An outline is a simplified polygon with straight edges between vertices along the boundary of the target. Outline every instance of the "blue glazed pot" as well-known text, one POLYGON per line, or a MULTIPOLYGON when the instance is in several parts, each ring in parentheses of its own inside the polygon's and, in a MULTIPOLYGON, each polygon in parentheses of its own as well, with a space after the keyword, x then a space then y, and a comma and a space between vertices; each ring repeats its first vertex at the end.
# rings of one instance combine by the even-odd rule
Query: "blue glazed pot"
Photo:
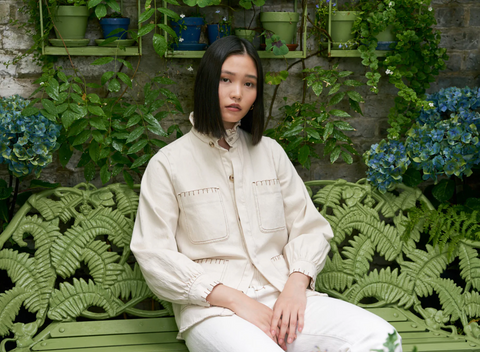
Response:
POLYGON ((231 27, 226 25, 212 24, 207 26, 207 32, 209 43, 211 44, 216 40, 226 36, 229 36, 231 31, 231 27))
POLYGON ((116 37, 119 39, 127 39, 127 32, 130 22, 130 18, 102 18, 100 22, 105 39, 112 37, 116 37), (115 34, 110 35, 110 33, 120 28, 124 30, 115 34))
POLYGON ((181 44, 197 44, 200 38, 202 26, 204 25, 204 20, 200 17, 186 17, 176 22, 171 22, 171 26, 177 35, 179 39, 182 38, 181 44))

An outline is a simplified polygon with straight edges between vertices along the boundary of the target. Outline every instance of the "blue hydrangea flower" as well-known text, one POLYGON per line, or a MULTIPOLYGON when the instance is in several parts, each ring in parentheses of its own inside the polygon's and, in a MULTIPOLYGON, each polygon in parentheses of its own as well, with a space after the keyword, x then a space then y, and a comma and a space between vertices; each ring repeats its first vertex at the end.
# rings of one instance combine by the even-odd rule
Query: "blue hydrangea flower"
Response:
POLYGON ((394 141, 387 142, 383 141, 379 144, 372 145, 371 149, 363 156, 368 167, 367 179, 383 193, 392 184, 401 182, 401 177, 409 165, 422 171, 424 180, 432 179, 436 181, 440 175, 463 177, 471 175, 473 166, 480 164, 480 112, 480 88, 473 89, 450 87, 428 96, 427 100, 432 102, 433 109, 422 110, 412 128, 408 131, 404 142, 394 141), (399 164, 399 168, 391 167, 399 164), (395 156, 394 162, 391 157, 395 156))
POLYGON ((29 116, 23 116, 21 112, 30 102, 17 95, 8 97, 0 98, 0 163, 7 164, 9 171, 16 177, 22 177, 27 175, 33 173, 38 177, 42 169, 52 161, 52 154, 59 146, 57 139, 60 134, 61 126, 49 120, 40 114, 29 116))

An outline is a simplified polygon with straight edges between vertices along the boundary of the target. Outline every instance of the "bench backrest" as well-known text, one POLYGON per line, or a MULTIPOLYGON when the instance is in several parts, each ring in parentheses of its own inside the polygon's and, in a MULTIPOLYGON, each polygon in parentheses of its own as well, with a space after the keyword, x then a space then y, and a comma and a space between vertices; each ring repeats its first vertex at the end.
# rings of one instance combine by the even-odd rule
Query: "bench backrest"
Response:
MULTIPOLYGON (((172 316, 171 305, 156 298, 149 289, 129 249, 129 245, 138 203, 138 192, 120 184, 114 184, 97 189, 91 185, 81 184, 73 188, 59 188, 32 195, 0 237, 0 269, 6 271, 13 284, 12 288, 0 293, 0 336, 13 335, 19 347, 32 345, 34 335, 48 320, 61 322, 74 321, 79 317, 100 320, 125 315, 147 318, 172 316), (37 318, 29 323, 15 321, 22 305, 37 318)), ((419 232, 406 242, 401 241, 405 211, 421 202, 431 206, 419 190, 399 188, 397 193, 381 194, 362 182, 355 184, 340 180, 306 182, 307 188, 320 188, 313 198, 322 214, 330 221, 334 230, 331 255, 317 281, 317 289, 335 297, 366 307, 400 307, 408 309, 424 322, 429 329, 454 336, 457 332, 454 323, 462 327, 467 337, 479 344, 480 327, 473 320, 480 316, 480 296, 477 292, 480 285, 480 262, 476 248, 480 247, 479 243, 461 242, 453 256, 428 245, 421 250, 419 232), (465 286, 460 286, 453 281, 442 276, 448 265, 457 259, 465 286), (424 297, 438 297, 439 306, 424 306, 424 297)))

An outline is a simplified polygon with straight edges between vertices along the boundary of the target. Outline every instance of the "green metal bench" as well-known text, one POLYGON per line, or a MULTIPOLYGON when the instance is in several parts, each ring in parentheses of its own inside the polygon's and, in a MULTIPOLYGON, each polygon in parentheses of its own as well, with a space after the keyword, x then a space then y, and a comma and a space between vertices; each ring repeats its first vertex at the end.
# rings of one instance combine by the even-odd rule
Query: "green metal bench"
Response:
MULTIPOLYGON (((129 244, 138 202, 137 192, 117 183, 98 189, 91 185, 81 184, 73 188, 59 188, 32 195, 0 237, 0 270, 10 278, 12 284, 1 282, 6 292, 0 292, 0 336, 5 337, 0 344, 2 352, 12 349, 17 352, 37 351, 105 352, 112 351, 187 351, 185 344, 176 339, 177 331, 170 304, 155 297, 148 288, 129 250, 129 244), (27 310, 32 318, 25 320, 24 314, 27 310)), ((400 240, 403 228, 400 224, 406 209, 420 202, 428 202, 418 190, 404 188, 397 194, 389 193, 382 195, 363 183, 354 184, 343 181, 312 181, 306 183, 308 188, 320 188, 313 198, 324 216, 330 221, 335 232, 331 256, 317 281, 317 289, 339 298, 363 306, 392 323, 402 336, 404 351, 411 351, 415 344, 420 351, 480 351, 479 328, 474 320, 480 315, 480 301, 477 291, 480 281, 480 263, 476 250, 480 243, 461 243, 458 253, 448 258, 446 253, 427 246, 426 251, 415 247, 421 235, 416 234, 406 243, 400 240), (466 286, 460 287, 451 281, 440 277, 442 272, 457 257, 466 286), (442 309, 422 307, 421 297, 438 294, 442 309), (378 258, 383 259, 383 269, 370 270, 378 258), (464 335, 459 334, 453 323, 463 327, 464 335)))

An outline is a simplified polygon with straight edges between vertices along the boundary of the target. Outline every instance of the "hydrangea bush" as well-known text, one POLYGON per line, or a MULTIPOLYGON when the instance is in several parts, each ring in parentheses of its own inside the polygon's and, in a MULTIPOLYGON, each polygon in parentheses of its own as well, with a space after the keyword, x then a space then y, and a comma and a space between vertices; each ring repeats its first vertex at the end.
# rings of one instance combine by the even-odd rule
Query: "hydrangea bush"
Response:
POLYGON ((42 169, 52 161, 52 152, 58 148, 57 138, 60 134, 61 126, 49 120, 39 113, 39 114, 27 116, 22 115, 22 111, 30 102, 17 95, 0 98, 0 163, 7 164, 9 170, 14 176, 19 178, 27 175, 33 173, 38 177, 42 169))
POLYGON ((475 89, 450 87, 427 97, 431 109, 422 110, 414 125, 407 133, 407 139, 403 142, 393 140, 387 141, 383 140, 378 144, 372 145, 371 149, 364 154, 364 159, 367 166, 367 179, 376 187, 383 192, 393 185, 402 182, 402 176, 410 164, 414 169, 422 171, 423 180, 431 180, 437 181, 438 176, 444 175, 449 177, 453 175, 461 178, 472 174, 472 167, 480 163, 480 113, 476 110, 480 109, 480 88, 475 89))

